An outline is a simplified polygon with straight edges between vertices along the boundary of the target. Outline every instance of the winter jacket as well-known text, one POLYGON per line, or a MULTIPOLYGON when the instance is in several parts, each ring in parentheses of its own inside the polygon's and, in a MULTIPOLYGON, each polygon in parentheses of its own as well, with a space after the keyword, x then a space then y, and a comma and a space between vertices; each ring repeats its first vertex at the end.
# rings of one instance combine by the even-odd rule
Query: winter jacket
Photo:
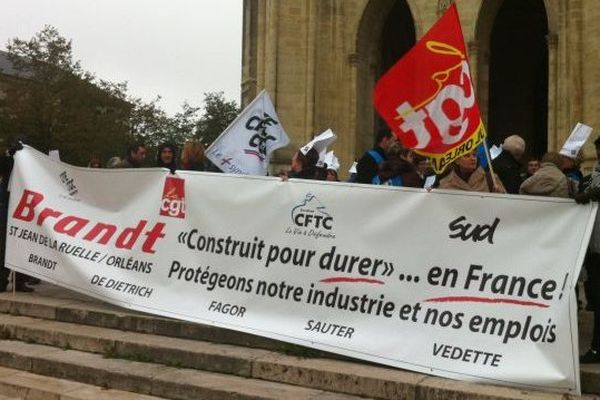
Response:
MULTIPOLYGON (((467 181, 464 180, 453 170, 445 177, 441 179, 439 187, 441 189, 449 189, 480 192, 491 192, 493 191, 488 183, 488 179, 486 177, 486 172, 479 166, 471 175, 467 181)), ((500 187, 502 192, 506 192, 501 180, 495 174, 496 183, 500 187)))
POLYGON ((377 175, 380 164, 387 159, 385 153, 383 149, 379 147, 375 147, 375 148, 364 153, 364 154, 358 162, 356 167, 357 171, 356 180, 354 180, 358 183, 365 183, 370 184, 375 176, 377 175), (377 161, 373 156, 374 154, 377 158, 377 161))
POLYGON ((555 164, 547 162, 541 163, 541 168, 533 175, 525 180, 520 187, 519 192, 520 194, 540 196, 570 198, 569 183, 567 178, 564 174, 555 164))
MULTIPOLYGON (((600 201, 600 162, 596 164, 596 165, 590 176, 589 183, 584 192, 590 196, 590 198, 596 201, 600 201)), ((600 213, 597 213, 591 237, 589 244, 589 248, 592 252, 596 253, 600 253, 600 213)))
POLYGON ((493 170, 500 178, 508 193, 514 194, 518 194, 520 186, 523 181, 520 174, 521 164, 507 151, 503 151, 497 158, 492 161, 493 170))

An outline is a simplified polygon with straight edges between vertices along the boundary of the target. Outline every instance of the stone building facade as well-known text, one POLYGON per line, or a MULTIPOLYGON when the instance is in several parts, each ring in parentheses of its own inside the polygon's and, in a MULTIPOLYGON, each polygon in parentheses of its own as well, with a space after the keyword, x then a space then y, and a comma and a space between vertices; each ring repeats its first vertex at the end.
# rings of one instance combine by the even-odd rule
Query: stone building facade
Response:
MULTIPOLYGON (((269 91, 282 122, 293 143, 276 154, 274 162, 286 165, 294 151, 315 134, 330 128, 339 136, 334 148, 344 168, 373 144, 374 135, 381 123, 372 105, 372 92, 376 80, 430 28, 452 2, 448 0, 244 0, 242 103, 247 104, 263 87, 269 91)), ((529 154, 536 155, 559 148, 577 121, 596 127, 600 122, 600 99, 597 94, 600 83, 600 2, 593 0, 456 0, 479 102, 488 132, 493 143, 499 143, 510 134, 519 133, 527 140, 529 154)), ((588 143, 583 154, 587 160, 594 159, 593 147, 588 143)))

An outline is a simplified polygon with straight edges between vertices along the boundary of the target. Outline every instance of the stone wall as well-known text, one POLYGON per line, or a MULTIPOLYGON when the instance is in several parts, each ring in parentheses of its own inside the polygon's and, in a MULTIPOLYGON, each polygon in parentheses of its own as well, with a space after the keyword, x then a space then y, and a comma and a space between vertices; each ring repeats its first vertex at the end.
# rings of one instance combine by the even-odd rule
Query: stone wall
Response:
MULTIPOLYGON (((387 15, 395 0, 244 0, 244 45, 242 89, 242 101, 245 105, 264 87, 271 94, 280 118, 292 141, 290 146, 276 154, 274 162, 282 166, 287 165, 294 151, 314 135, 330 127, 339 137, 334 148, 341 162, 343 175, 353 160, 372 145, 375 122, 375 116, 371 101, 373 86, 377 78, 377 61, 381 49, 380 36, 387 15)), ((561 145, 576 122, 581 121, 593 126, 600 122, 600 103, 596 95, 600 79, 600 71, 597 67, 600 47, 600 27, 595 23, 600 18, 600 2, 589 0, 544 0, 548 21, 548 148, 553 151, 561 145)), ((480 106, 485 121, 487 115, 490 34, 501 0, 456 0, 469 53, 480 106)), ((422 37, 452 1, 406 0, 413 18, 417 38, 422 37)), ((594 156, 593 145, 587 144, 584 155, 591 160, 594 156)))

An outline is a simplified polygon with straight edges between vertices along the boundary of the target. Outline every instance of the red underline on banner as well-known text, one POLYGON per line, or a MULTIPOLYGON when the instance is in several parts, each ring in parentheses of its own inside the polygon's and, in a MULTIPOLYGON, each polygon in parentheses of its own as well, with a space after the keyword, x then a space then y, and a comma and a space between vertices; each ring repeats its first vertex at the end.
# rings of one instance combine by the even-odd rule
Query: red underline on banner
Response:
POLYGON ((379 280, 374 279, 362 278, 339 277, 331 277, 333 278, 329 278, 321 279, 320 282, 325 283, 361 283, 380 284, 384 284, 384 282, 379 280))
POLYGON ((265 160, 264 159, 264 155, 263 157, 259 152, 251 150, 246 149, 244 150, 245 154, 253 155, 257 157, 261 161, 265 160))
POLYGON ((548 308, 549 306, 545 304, 541 303, 503 298, 491 298, 472 296, 451 296, 449 297, 440 297, 436 298, 426 299, 425 302, 468 302, 491 303, 499 303, 519 305, 526 306, 533 306, 543 308, 548 308))

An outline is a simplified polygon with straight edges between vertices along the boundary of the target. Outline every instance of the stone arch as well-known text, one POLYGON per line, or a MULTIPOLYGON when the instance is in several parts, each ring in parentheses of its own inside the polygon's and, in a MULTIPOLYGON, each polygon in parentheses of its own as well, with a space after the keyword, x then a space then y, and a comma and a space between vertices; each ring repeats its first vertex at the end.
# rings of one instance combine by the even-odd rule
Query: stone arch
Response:
POLYGON ((475 42, 472 46, 476 48, 477 58, 476 62, 477 92, 481 112, 492 141, 498 142, 511 133, 521 133, 528 143, 529 153, 539 155, 549 148, 549 137, 553 135, 554 125, 552 115, 556 113, 553 94, 557 83, 552 80, 553 58, 556 52, 551 29, 555 29, 557 23, 555 9, 549 7, 548 1, 539 0, 524 2, 516 0, 483 0, 478 15, 475 31, 475 42), (522 63, 523 76, 516 75, 525 82, 521 85, 507 78, 511 73, 508 60, 512 57, 513 64, 522 63), (529 34, 522 35, 523 40, 512 40, 508 37, 515 32, 514 24, 518 23, 518 18, 531 15, 530 23, 517 25, 529 34), (515 93, 514 102, 509 101, 511 89, 515 93), (515 12, 520 7, 528 8, 527 12, 515 12), (532 103, 531 107, 526 106, 527 102, 532 103), (508 28, 512 23, 513 29, 508 28), (525 77, 529 72, 530 78, 525 77))
POLYGON ((556 35, 559 29, 558 15, 559 13, 558 6, 558 2, 549 0, 543 0, 546 12, 548 29, 548 35, 556 35))
POLYGON ((384 68, 388 67, 395 54, 402 53, 412 46, 420 30, 414 12, 416 8, 413 0, 369 0, 363 11, 357 30, 355 53, 351 54, 349 62, 355 67, 354 83, 356 90, 354 98, 355 103, 351 109, 355 110, 352 123, 354 129, 355 155, 359 156, 362 151, 371 147, 378 123, 378 119, 372 103, 372 92, 377 79, 382 73, 384 68), (407 29, 412 31, 408 40, 411 45, 407 48, 401 44, 389 54, 383 54, 382 50, 385 33, 393 28, 387 23, 390 16, 399 13, 409 27, 403 25, 394 27, 406 33, 407 29))

